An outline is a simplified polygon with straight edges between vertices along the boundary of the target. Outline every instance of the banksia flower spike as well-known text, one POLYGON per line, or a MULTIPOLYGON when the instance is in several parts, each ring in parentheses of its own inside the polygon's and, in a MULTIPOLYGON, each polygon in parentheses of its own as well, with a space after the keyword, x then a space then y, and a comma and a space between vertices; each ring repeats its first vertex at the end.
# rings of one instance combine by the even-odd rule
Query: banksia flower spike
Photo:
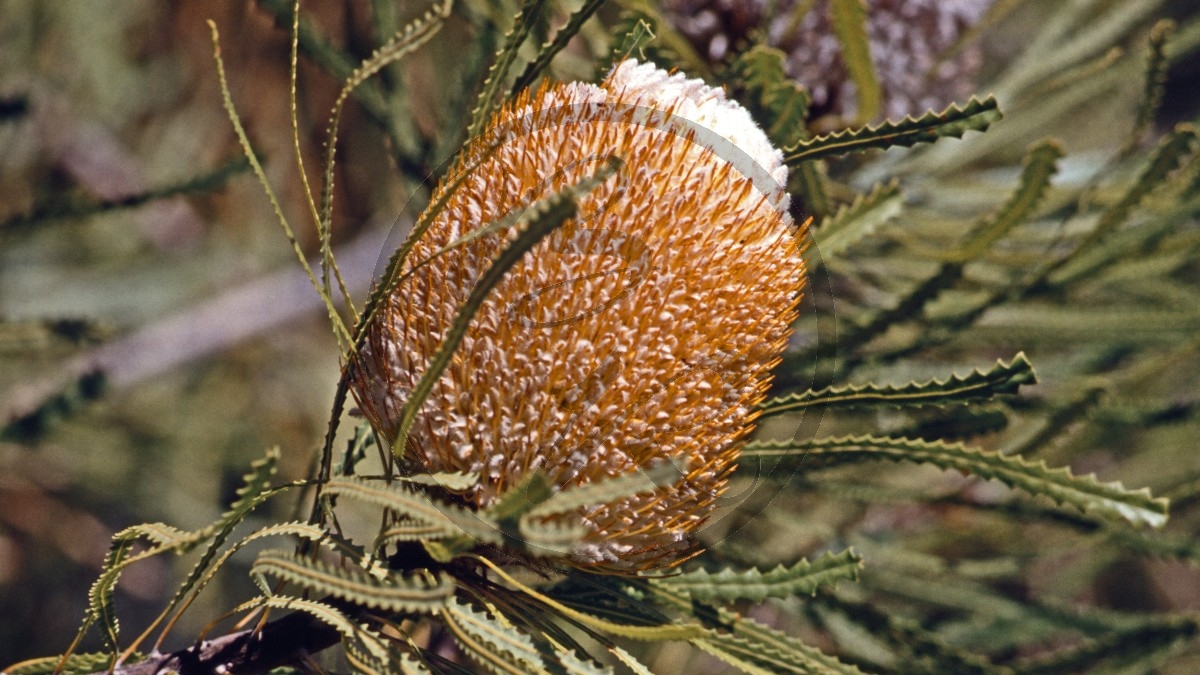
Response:
POLYGON ((686 459, 687 474, 675 483, 581 512, 588 533, 570 556, 576 565, 623 572, 668 565, 695 549, 690 535, 703 523, 723 491, 790 331, 804 282, 802 231, 787 214, 786 166, 745 110, 702 82, 626 60, 600 84, 556 84, 519 96, 499 111, 442 182, 434 203, 461 180, 403 265, 406 273, 372 323, 354 369, 352 392, 374 427, 390 441, 397 433, 397 417, 467 296, 515 228, 479 237, 418 268, 413 267, 457 239, 590 176, 611 156, 622 161, 620 172, 582 199, 577 216, 536 245, 493 289, 475 316, 455 356, 424 403, 403 449, 392 449, 410 471, 478 473, 478 483, 457 496, 471 507, 485 509, 531 472, 542 471, 557 488, 580 486, 673 459, 686 459))

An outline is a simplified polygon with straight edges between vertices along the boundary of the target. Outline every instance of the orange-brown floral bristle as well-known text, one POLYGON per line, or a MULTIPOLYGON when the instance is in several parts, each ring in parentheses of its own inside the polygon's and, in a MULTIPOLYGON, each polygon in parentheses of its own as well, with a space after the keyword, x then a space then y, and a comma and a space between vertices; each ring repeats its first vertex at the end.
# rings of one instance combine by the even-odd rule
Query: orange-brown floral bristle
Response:
MULTIPOLYGON (((558 486, 581 485, 676 457, 688 457, 688 475, 673 485, 581 513, 590 532, 571 556, 577 564, 627 572, 670 564, 694 549, 689 535, 703 523, 724 489, 790 330, 805 278, 796 229, 787 213, 777 152, 765 145, 773 166, 763 166, 762 131, 735 129, 737 147, 758 144, 729 161, 711 150, 711 131, 667 117, 648 118, 647 108, 663 109, 702 123, 729 110, 745 115, 718 90, 627 61, 601 85, 551 85, 505 106, 441 185, 464 179, 406 261, 406 270, 463 235, 590 175, 612 154, 625 162, 621 172, 582 199, 577 217, 538 244, 496 286, 476 315, 452 362, 421 409, 402 455, 419 470, 479 472, 479 483, 461 498, 482 509, 533 470, 545 471, 558 486), (661 91, 679 96, 664 102, 661 91)), ((381 435, 393 438, 398 414, 476 281, 515 230, 479 238, 418 269, 390 294, 361 354, 352 391, 381 435)))

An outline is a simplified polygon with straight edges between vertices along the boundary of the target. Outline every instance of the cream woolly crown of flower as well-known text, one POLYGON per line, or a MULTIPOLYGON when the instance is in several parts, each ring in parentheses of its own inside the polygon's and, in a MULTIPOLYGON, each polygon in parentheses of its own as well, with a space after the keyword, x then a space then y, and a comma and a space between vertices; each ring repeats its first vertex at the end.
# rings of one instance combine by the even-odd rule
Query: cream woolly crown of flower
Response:
POLYGON ((505 106, 444 179, 434 201, 462 179, 405 263, 410 274, 388 297, 355 364, 352 390, 362 410, 384 438, 393 439, 399 413, 469 293, 514 230, 481 237, 415 270, 413 265, 466 234, 589 176, 611 155, 623 160, 622 172, 582 199, 577 216, 538 244, 499 283, 476 314, 456 354, 420 410, 402 453, 410 471, 479 473, 478 483, 458 496, 473 507, 485 508, 531 472, 541 470, 558 488, 585 484, 674 458, 687 458, 688 474, 673 484, 580 512, 589 533, 571 554, 574 563, 622 572, 677 562, 695 547, 690 535, 704 523, 726 484, 791 329, 804 281, 800 236, 787 211, 786 166, 747 112, 717 89, 648 64, 625 61, 600 84, 548 85, 505 106))

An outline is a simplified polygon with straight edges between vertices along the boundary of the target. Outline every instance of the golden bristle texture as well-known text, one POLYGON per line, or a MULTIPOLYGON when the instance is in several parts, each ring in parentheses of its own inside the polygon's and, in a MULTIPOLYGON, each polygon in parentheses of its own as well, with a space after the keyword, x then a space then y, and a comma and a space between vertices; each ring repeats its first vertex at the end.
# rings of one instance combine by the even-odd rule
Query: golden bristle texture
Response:
MULTIPOLYGON (((687 458, 687 474, 679 482, 580 513, 589 533, 570 555, 576 565, 626 572, 668 565, 696 549, 690 534, 703 524, 727 482, 788 337, 805 278, 800 243, 803 233, 787 214, 786 166, 748 114, 721 91, 633 60, 619 64, 600 86, 582 83, 547 86, 504 107, 444 180, 440 190, 467 174, 404 264, 407 269, 462 236, 593 174, 612 155, 624 161, 621 171, 581 200, 578 216, 543 240, 504 277, 475 316, 455 356, 421 409, 402 455, 409 470, 436 472, 477 472, 480 482, 460 499, 483 509, 533 470, 542 470, 558 489, 617 476, 672 458, 687 458)), ((477 280, 516 230, 484 236, 439 257, 397 285, 373 325, 354 369, 353 392, 361 408, 384 438, 395 438, 398 414, 477 280)))

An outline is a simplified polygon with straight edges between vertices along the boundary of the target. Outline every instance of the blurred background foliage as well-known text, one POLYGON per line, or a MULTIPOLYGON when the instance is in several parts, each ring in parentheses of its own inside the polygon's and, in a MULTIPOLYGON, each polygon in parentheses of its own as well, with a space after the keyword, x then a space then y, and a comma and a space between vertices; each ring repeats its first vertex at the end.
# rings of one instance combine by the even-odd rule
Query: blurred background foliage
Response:
MULTIPOLYGON (((757 491, 704 532, 718 555, 760 564, 854 546, 867 562, 860 581, 817 596, 756 607, 753 614, 870 670, 1021 663, 1025 669, 1198 670, 1195 615, 1200 609, 1197 425, 1200 244, 1196 139, 1186 124, 1200 115, 1200 23, 1192 3, 1112 0, 870 3, 875 86, 841 60, 825 2, 678 1, 609 3, 552 65, 555 77, 586 80, 605 70, 613 31, 645 19, 656 34, 645 55, 723 85, 754 108, 754 79, 737 77, 737 56, 757 44, 813 94, 802 135, 942 107, 970 92, 997 93, 1006 116, 989 131, 916 149, 858 154, 813 165, 821 194, 801 185, 796 215, 817 215, 811 291, 777 390, 871 381, 903 384, 1028 355, 1041 379, 1016 398, 967 407, 863 410, 767 420, 766 437, 883 432, 952 439, 1032 457, 1173 497, 1171 523, 1160 536, 1112 526, 956 473, 889 463, 799 472, 786 490, 757 491), (1031 165, 1053 173, 1010 228, 991 228, 1031 165), (1112 232, 1092 243, 1088 234, 1103 222, 1112 232)), ((187 529, 213 520, 263 447, 281 446, 284 478, 304 478, 324 430, 338 371, 336 347, 233 137, 220 103, 205 18, 219 23, 235 101, 292 222, 306 221, 287 121, 289 2, 230 0, 44 2, 3 0, 0 9, 0 392, 0 664, 61 651, 73 633, 112 533, 134 523, 161 520, 187 529)), ((344 114, 337 168, 334 244, 360 295, 390 242, 423 206, 430 181, 462 140, 477 86, 516 5, 465 1, 432 44, 384 72, 344 114)), ((348 0, 306 6, 299 93, 302 150, 319 157, 328 109, 349 69, 425 4, 348 0)), ((190 563, 154 558, 127 573, 117 591, 123 622, 136 626, 155 614, 190 563)), ((235 566, 175 634, 192 634, 252 591, 235 566)), ((667 646, 646 662, 662 673, 717 666, 667 646)), ((302 246, 315 254, 315 236, 302 230, 302 246)))

